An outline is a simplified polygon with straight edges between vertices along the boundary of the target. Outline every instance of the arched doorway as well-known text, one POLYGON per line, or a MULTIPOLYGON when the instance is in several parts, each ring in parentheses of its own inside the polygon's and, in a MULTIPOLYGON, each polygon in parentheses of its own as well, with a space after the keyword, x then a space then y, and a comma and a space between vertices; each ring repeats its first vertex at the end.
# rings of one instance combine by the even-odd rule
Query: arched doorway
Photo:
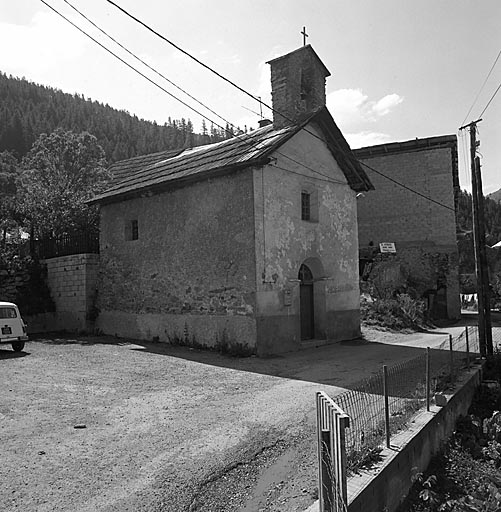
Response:
POLYGON ((299 270, 298 278, 300 281, 300 316, 301 336, 301 340, 306 340, 314 338, 315 325, 314 308, 314 281, 312 272, 308 266, 304 264, 302 264, 299 270))

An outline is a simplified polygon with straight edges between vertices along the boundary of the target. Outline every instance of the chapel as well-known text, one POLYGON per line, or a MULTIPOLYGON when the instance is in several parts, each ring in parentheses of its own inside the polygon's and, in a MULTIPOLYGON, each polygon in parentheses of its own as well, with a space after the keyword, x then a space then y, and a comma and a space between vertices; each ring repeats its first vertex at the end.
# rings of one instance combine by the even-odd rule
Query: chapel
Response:
POLYGON ((217 143, 181 150, 156 153, 120 162, 112 166, 113 179, 108 188, 91 202, 100 205, 100 276, 97 295, 99 314, 95 326, 107 334, 263 355, 291 351, 319 340, 347 340, 360 336, 357 206, 356 194, 374 188, 326 107, 326 78, 331 75, 311 46, 307 45, 270 61, 273 120, 260 122, 260 129, 217 143))

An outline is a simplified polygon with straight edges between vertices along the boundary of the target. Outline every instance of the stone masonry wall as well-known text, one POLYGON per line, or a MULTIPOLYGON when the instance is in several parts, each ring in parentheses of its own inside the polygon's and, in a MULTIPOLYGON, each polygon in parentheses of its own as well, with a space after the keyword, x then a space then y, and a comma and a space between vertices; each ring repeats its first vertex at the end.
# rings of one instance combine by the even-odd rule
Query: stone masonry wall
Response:
POLYGON ((247 347, 252 351, 255 344, 255 323, 252 317, 255 305, 255 270, 252 171, 243 171, 202 181, 156 194, 101 206, 101 261, 98 297, 98 327, 106 333, 124 337, 189 343, 194 345, 215 346, 225 340, 247 347), (137 221, 138 235, 136 241, 127 236, 127 227, 133 220, 137 221))
POLYGON ((290 125, 291 119, 297 120, 302 116, 324 106, 326 102, 325 87, 325 69, 310 47, 304 47, 283 57, 270 61, 271 67, 272 99, 274 111, 274 128, 279 128, 290 125), (283 117, 278 112, 284 113, 283 117))

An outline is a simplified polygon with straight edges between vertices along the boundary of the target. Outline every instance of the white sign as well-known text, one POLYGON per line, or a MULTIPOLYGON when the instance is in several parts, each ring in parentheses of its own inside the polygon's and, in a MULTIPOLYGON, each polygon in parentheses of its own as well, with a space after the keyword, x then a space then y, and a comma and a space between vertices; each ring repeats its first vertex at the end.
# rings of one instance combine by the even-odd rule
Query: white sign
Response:
POLYGON ((396 253, 396 250, 395 243, 389 242, 384 242, 379 244, 381 254, 382 253, 396 253))

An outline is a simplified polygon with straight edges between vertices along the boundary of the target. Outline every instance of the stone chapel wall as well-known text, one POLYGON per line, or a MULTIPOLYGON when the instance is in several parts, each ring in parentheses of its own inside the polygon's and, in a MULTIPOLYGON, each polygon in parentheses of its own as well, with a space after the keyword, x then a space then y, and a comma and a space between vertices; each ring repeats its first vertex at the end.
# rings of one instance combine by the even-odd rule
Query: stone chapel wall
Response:
POLYGON ((228 343, 240 344, 243 351, 253 351, 255 343, 255 324, 252 318, 255 305, 255 274, 252 173, 243 171, 196 182, 160 193, 101 206, 101 263, 99 279, 97 327, 106 333, 120 336, 204 346, 216 346, 228 343), (137 240, 130 239, 130 224, 134 220, 137 224, 137 240))

